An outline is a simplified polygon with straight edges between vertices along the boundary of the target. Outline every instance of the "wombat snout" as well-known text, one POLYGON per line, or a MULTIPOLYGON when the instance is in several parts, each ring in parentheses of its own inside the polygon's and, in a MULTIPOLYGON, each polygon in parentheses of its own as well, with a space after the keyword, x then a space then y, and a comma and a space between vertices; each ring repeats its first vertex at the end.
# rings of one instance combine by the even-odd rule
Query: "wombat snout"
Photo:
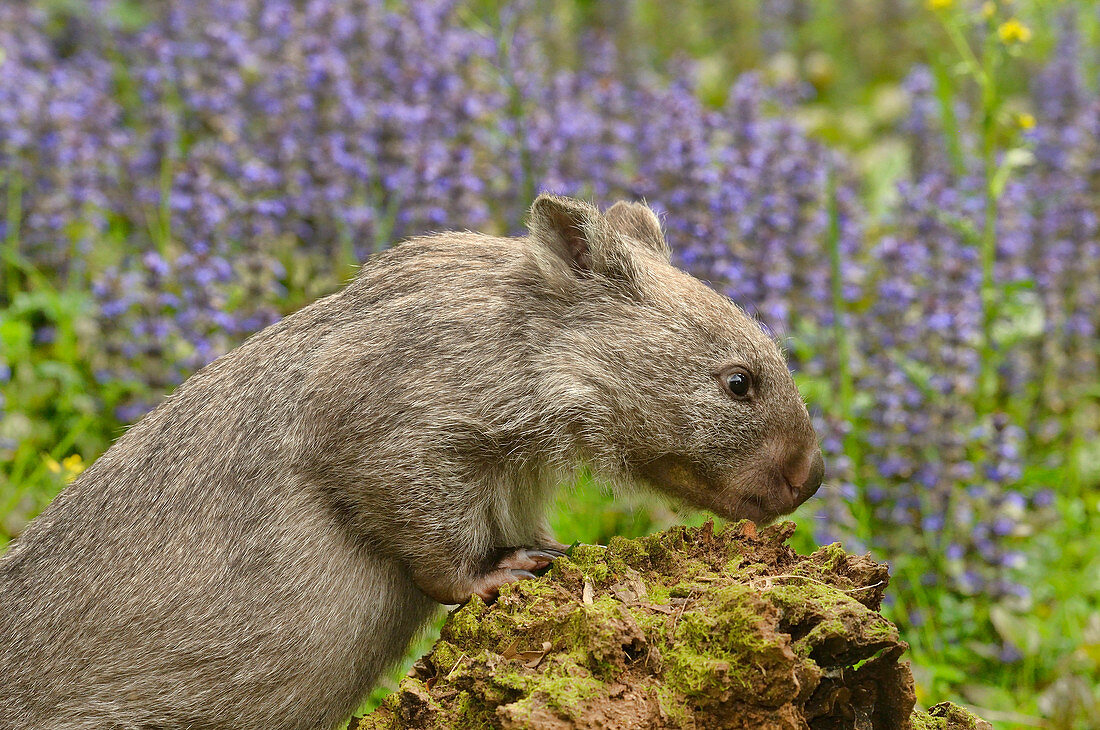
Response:
POLYGON ((794 506, 797 507, 807 500, 817 492, 823 480, 824 472, 824 459, 820 449, 816 448, 809 454, 803 454, 789 462, 783 469, 783 475, 794 499, 794 506))

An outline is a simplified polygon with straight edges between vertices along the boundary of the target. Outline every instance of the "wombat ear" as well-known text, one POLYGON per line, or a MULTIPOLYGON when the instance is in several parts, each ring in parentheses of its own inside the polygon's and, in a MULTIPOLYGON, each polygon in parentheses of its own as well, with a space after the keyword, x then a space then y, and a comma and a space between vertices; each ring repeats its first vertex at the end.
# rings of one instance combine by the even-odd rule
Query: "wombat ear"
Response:
POLYGON ((663 235, 658 217, 651 208, 644 204, 625 201, 618 201, 605 214, 606 219, 613 229, 641 243, 653 252, 667 260, 671 260, 671 251, 663 235))
POLYGON ((551 250, 577 270, 592 271, 604 260, 599 249, 608 235, 605 224, 598 209, 584 201, 542 193, 532 204, 528 224, 532 237, 545 243, 551 250))

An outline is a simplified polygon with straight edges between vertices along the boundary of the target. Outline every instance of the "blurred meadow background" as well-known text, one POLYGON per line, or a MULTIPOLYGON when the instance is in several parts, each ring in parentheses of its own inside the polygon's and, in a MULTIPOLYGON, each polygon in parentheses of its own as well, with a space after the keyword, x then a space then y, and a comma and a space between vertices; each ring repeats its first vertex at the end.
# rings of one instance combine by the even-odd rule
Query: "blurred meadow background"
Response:
MULTIPOLYGON (((827 487, 797 513, 799 549, 834 541, 892 564, 889 613, 911 645, 919 700, 949 698, 976 708, 999 728, 1100 728, 1100 9, 1088 0, 779 0, 711 2, 554 0, 503 5, 480 0, 2 0, 0 4, 0 544, 5 544, 120 433, 186 377, 260 328, 341 285, 370 253, 419 232, 457 228, 520 234, 525 210, 539 190, 578 195, 600 202, 644 198, 660 211, 678 264, 723 290, 784 339, 821 434, 828 466, 827 487)), ((586 478, 561 493, 555 523, 560 540, 594 542, 706 517, 637 493, 612 499, 604 487, 586 478)))

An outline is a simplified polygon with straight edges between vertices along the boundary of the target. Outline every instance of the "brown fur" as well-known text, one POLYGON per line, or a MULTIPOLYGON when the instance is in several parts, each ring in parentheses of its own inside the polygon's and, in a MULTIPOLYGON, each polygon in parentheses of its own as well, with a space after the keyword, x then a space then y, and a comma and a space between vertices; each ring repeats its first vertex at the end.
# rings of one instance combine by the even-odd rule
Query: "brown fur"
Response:
POLYGON ((413 239, 372 258, 348 287, 287 317, 197 373, 129 431, 53 502, 0 559, 0 727, 18 730, 331 728, 348 716, 442 602, 493 596, 499 586, 549 562, 556 547, 543 514, 552 486, 582 463, 615 482, 643 482, 729 517, 771 518, 796 507, 821 481, 821 463, 810 421, 778 348, 739 308, 672 265, 656 217, 643 205, 619 203, 605 214, 580 201, 542 195, 531 210, 529 238, 513 239, 456 233, 413 239), (753 374, 752 399, 739 401, 724 390, 718 374, 733 363, 753 374))

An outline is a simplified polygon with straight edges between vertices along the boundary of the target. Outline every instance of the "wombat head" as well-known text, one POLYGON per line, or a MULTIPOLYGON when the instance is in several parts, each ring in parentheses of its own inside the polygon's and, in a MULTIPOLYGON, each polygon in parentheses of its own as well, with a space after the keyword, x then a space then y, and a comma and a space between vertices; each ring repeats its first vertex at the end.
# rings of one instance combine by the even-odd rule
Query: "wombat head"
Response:
POLYGON ((565 420, 581 454, 601 473, 614 479, 645 483, 728 518, 766 521, 791 511, 815 493, 822 482, 824 465, 810 418, 779 347, 756 323, 726 297, 670 264, 670 253, 655 215, 646 205, 619 202, 605 213, 579 200, 543 195, 532 205, 529 226, 546 291, 562 301, 556 338, 541 366, 541 395, 554 401, 557 417, 565 420))

